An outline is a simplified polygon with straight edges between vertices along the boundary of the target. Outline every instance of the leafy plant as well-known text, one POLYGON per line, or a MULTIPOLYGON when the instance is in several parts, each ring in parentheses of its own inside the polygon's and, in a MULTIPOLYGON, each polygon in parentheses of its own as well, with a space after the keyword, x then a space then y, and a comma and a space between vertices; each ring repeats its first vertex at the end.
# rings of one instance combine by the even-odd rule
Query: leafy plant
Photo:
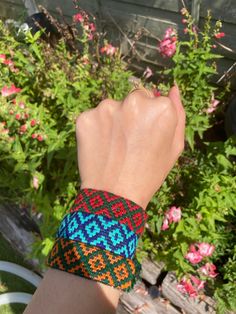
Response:
POLYGON ((158 85, 163 94, 175 80, 180 88, 186 113, 186 139, 188 144, 180 159, 162 187, 153 198, 148 207, 149 220, 148 228, 140 247, 140 256, 146 255, 148 251, 155 259, 165 262, 166 269, 174 271, 179 279, 178 289, 190 297, 195 297, 203 293, 203 289, 206 284, 217 301, 219 313, 224 313, 228 310, 236 310, 235 297, 235 277, 236 273, 235 248, 236 239, 235 232, 235 223, 236 197, 235 193, 236 183, 235 177, 236 169, 235 158, 236 154, 235 139, 231 138, 224 142, 219 142, 213 139, 207 140, 205 132, 217 123, 217 115, 220 99, 215 99, 215 94, 222 95, 211 82, 217 70, 215 61, 221 57, 215 53, 215 41, 225 35, 220 30, 221 24, 218 20, 213 27, 209 11, 202 31, 197 29, 192 18, 186 9, 182 9, 183 22, 186 26, 184 40, 178 40, 176 30, 168 28, 158 50, 166 57, 172 57, 173 66, 163 72, 168 75, 169 83, 158 85))
POLYGON ((73 35, 73 44, 66 36, 62 35, 60 40, 52 45, 40 39, 43 31, 33 34, 29 31, 23 33, 18 31, 13 34, 0 22, 0 88, 1 92, 0 123, 0 196, 2 201, 16 202, 23 206, 30 206, 32 211, 41 216, 40 225, 41 237, 36 237, 33 249, 33 255, 40 260, 42 265, 52 245, 56 229, 65 212, 71 204, 79 188, 79 175, 77 170, 75 128, 76 117, 82 112, 97 105, 103 98, 110 97, 121 100, 131 88, 129 80, 130 74, 121 58, 118 50, 100 37, 92 17, 91 19, 86 12, 82 11, 75 16, 71 28, 73 35))
MULTIPOLYGON (((56 229, 65 212, 71 205, 79 187, 79 175, 77 169, 75 131, 75 119, 81 112, 97 105, 99 101, 106 97, 121 99, 130 91, 129 79, 132 74, 122 60, 118 48, 114 47, 97 32, 94 19, 81 9, 73 18, 72 26, 56 25, 61 38, 52 44, 42 40, 43 31, 33 34, 29 32, 11 32, 0 22, 0 88, 1 92, 0 123, 0 196, 2 201, 12 201, 31 208, 32 213, 36 213, 39 217, 41 235, 35 238, 32 255, 40 260, 42 267, 45 258, 52 246, 56 229)), ((214 85, 210 83, 217 72, 215 61, 221 57, 215 52, 215 41, 224 35, 220 31, 220 21, 213 28, 210 14, 208 14, 203 31, 196 28, 189 12, 185 8, 182 12, 186 36, 184 40, 179 39, 176 30, 168 28, 159 48, 162 55, 173 59, 173 66, 165 72, 168 82, 160 84, 154 94, 158 96, 167 92, 175 80, 180 87, 187 118, 186 134, 187 142, 185 151, 161 188, 148 205, 147 211, 149 216, 148 227, 139 245, 138 254, 140 258, 150 254, 156 259, 165 262, 167 270, 175 271, 179 280, 178 289, 193 298, 204 293, 204 285, 208 284, 208 289, 217 301, 219 313, 224 313, 228 310, 236 310, 235 297, 236 260, 235 249, 236 237, 235 233, 236 187, 235 139, 231 138, 224 142, 206 139, 206 131, 216 124, 217 114, 222 108, 222 95, 214 85)), ((149 67, 145 72, 144 78, 151 77, 152 72, 149 67)))

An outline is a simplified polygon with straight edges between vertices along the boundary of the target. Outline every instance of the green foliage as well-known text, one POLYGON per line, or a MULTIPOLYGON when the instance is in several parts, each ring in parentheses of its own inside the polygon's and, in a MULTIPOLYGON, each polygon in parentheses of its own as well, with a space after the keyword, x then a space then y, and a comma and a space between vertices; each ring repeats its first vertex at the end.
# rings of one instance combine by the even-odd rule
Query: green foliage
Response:
POLYGON ((194 135, 197 133, 202 139, 203 132, 210 127, 210 116, 207 112, 207 110, 210 106, 211 102, 214 97, 214 91, 217 89, 209 83, 213 75, 217 74, 217 71, 215 61, 222 57, 213 51, 213 36, 219 29, 220 25, 218 21, 213 29, 211 25, 211 16, 209 12, 206 20, 204 30, 199 33, 193 23, 192 17, 187 12, 185 17, 187 25, 185 31, 188 35, 187 40, 178 42, 176 52, 173 58, 174 66, 169 72, 180 87, 184 105, 186 112, 187 123, 186 132, 186 138, 192 149, 194 145, 194 135))
MULTIPOLYGON (((43 264, 46 256, 51 248, 57 227, 65 212, 71 205, 79 187, 79 177, 76 158, 75 119, 80 113, 95 106, 105 97, 120 99, 130 90, 129 78, 131 74, 126 68, 117 49, 112 49, 95 31, 93 37, 84 26, 89 25, 88 15, 83 15, 87 25, 80 23, 80 29, 71 28, 73 35, 73 42, 63 37, 53 47, 41 40, 40 33, 33 35, 29 32, 14 36, 0 23, 0 89, 13 85, 23 90, 8 96, 1 96, 0 119, 0 196, 3 201, 11 201, 30 206, 33 213, 41 214, 40 227, 42 238, 36 237, 32 254, 43 264), (9 64, 4 58, 13 62, 9 64)), ((207 262, 215 263, 219 275, 215 278, 200 278, 208 281, 208 286, 218 303, 218 312, 223 314, 227 310, 236 310, 235 300, 236 260, 235 245, 236 241, 235 224, 236 198, 235 194, 236 186, 235 139, 229 139, 225 142, 207 141, 204 132, 216 124, 216 115, 218 108, 214 107, 215 94, 219 95, 217 88, 210 83, 217 71, 215 62, 219 57, 212 48, 213 38, 220 28, 219 21, 213 29, 209 13, 204 30, 200 32, 194 28, 193 19, 186 12, 188 39, 177 42, 177 48, 173 60, 173 67, 166 71, 169 81, 166 85, 162 84, 161 90, 167 91, 174 80, 180 87, 187 117, 186 136, 188 144, 180 159, 148 206, 147 211, 149 216, 148 227, 139 245, 138 254, 140 258, 150 254, 155 258, 164 262, 167 270, 175 271, 178 277, 199 275, 198 268, 207 262), (201 263, 191 264, 185 257, 191 244, 205 242, 215 246, 214 254, 206 258, 201 263), (166 212, 172 206, 181 207, 182 217, 180 221, 171 223, 165 231, 162 227, 166 212)))
POLYGON ((167 269, 175 272, 179 279, 193 275, 207 281, 209 290, 216 299, 219 313, 224 313, 228 310, 236 311, 236 304, 235 300, 236 264, 235 250, 236 236, 235 228, 236 222, 236 176, 236 138, 231 138, 224 142, 216 142, 213 137, 210 141, 206 140, 205 131, 217 125, 217 113, 222 111, 222 102, 217 108, 213 106, 214 94, 221 95, 220 91, 210 83, 217 72, 215 60, 221 57, 214 52, 214 35, 220 32, 221 23, 217 22, 213 28, 210 13, 208 13, 203 31, 197 30, 189 13, 185 10, 186 36, 184 41, 177 41, 175 54, 173 58, 173 68, 165 70, 170 82, 165 85, 160 83, 159 87, 164 93, 175 80, 180 88, 183 102, 186 113, 186 144, 185 151, 159 191, 153 198, 148 207, 149 220, 147 230, 140 245, 139 252, 141 257, 148 252, 157 260, 164 261, 167 269), (212 256, 207 257, 197 264, 190 263, 186 258, 191 244, 196 244, 203 242, 216 246, 212 256), (164 218, 172 206, 180 207, 182 211, 181 220, 177 223, 172 222, 166 230, 162 230, 164 218), (218 276, 214 279, 199 276, 199 268, 208 262, 213 263, 217 266, 218 276))
MULTIPOLYGON (((7 96, 1 95, 0 120, 0 196, 3 201, 9 201, 30 206, 34 213, 42 215, 40 227, 42 238, 36 237, 33 249, 33 255, 40 260, 42 265, 51 248, 56 229, 65 212, 70 206, 79 188, 79 176, 77 168, 76 152, 75 123, 76 117, 82 112, 97 105, 103 98, 110 97, 120 100, 127 94, 131 87, 128 80, 132 73, 127 70, 121 58, 117 47, 111 55, 105 52, 100 54, 99 46, 106 45, 94 29, 94 39, 88 37, 88 31, 82 24, 78 26, 78 30, 73 26, 72 30, 74 35, 74 49, 69 48, 67 38, 61 38, 54 47, 42 40, 40 31, 34 35, 28 32, 19 35, 10 33, 0 21, 0 90, 13 84, 22 90, 7 96), (5 60, 10 60, 11 64, 5 60)), ((91 22, 86 14, 86 23, 91 22)))

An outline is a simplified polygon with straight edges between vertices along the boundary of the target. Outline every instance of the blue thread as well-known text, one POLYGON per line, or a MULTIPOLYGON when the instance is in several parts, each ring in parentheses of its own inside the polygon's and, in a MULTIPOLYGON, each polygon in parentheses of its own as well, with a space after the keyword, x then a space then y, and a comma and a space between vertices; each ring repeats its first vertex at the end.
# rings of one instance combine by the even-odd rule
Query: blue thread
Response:
POLYGON ((57 234, 57 237, 65 238, 82 242, 92 245, 96 246, 127 258, 133 258, 136 250, 138 239, 137 235, 125 225, 104 216, 100 216, 95 214, 91 214, 83 212, 74 212, 66 215, 62 221, 57 234))

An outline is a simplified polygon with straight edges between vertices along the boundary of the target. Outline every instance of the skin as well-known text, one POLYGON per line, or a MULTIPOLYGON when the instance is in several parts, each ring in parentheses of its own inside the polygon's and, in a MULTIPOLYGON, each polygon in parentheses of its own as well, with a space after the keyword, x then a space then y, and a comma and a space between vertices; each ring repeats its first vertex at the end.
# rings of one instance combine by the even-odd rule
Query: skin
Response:
MULTIPOLYGON (((78 162, 81 179, 81 188, 91 188, 105 190, 130 199, 145 208, 153 195, 160 187, 184 148, 185 113, 181 101, 178 87, 174 86, 169 92, 168 97, 154 97, 151 93, 141 89, 133 91, 122 101, 116 101, 108 99, 103 101, 94 109, 84 112, 77 118, 76 129, 78 148, 78 162)), ((50 269, 45 275, 31 302, 25 310, 24 314, 76 314, 104 314, 115 313, 120 294, 118 290, 108 286, 58 270, 50 269)))

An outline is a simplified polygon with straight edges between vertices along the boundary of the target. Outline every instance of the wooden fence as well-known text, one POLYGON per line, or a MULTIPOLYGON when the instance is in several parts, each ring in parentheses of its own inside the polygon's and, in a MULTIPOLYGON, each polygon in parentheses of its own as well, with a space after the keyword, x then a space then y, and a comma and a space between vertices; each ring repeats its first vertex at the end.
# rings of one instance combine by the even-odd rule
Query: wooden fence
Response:
MULTIPOLYGON (((117 43, 120 43, 124 53, 130 51, 135 36, 141 31, 145 33, 136 43, 137 58, 133 63, 136 68, 141 70, 147 65, 152 66, 154 68, 162 66, 166 64, 166 60, 161 57, 157 50, 157 38, 161 38, 165 30, 169 26, 175 26, 178 30, 181 37, 183 33, 184 26, 181 21, 182 17, 179 10, 183 7, 183 0, 83 0, 79 1, 81 7, 89 11, 98 17, 98 21, 101 27, 106 30, 110 38, 117 43)), ((230 0, 184 0, 185 5, 191 11, 201 28, 208 9, 212 11, 213 21, 221 19, 223 23, 223 30, 226 34, 225 38, 219 41, 223 44, 217 49, 224 57, 218 64, 219 79, 226 71, 230 70, 228 74, 231 78, 232 83, 236 88, 236 78, 234 74, 235 70, 236 52, 236 1, 230 0)), ((0 16, 5 17, 23 18, 26 14, 22 0, 0 0, 0 16)), ((36 1, 36 3, 44 6, 52 13, 57 15, 57 8, 61 8, 64 15, 69 18, 75 13, 73 2, 60 0, 53 1, 45 0, 36 1)))

